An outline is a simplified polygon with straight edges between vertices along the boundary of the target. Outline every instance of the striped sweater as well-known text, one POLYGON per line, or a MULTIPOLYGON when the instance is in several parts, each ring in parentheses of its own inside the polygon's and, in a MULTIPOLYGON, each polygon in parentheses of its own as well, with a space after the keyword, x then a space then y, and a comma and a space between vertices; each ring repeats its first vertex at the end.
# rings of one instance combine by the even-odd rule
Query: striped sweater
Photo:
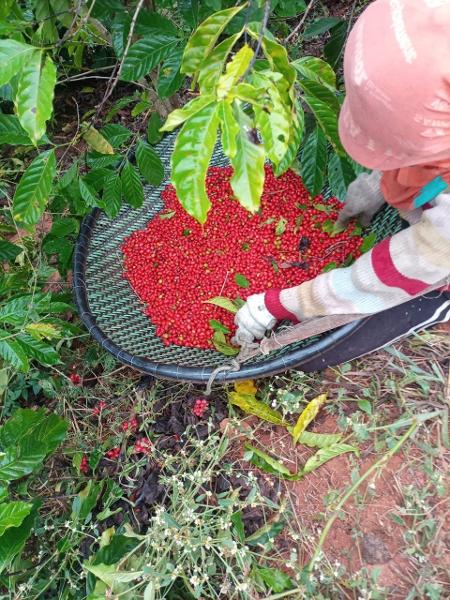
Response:
POLYGON ((346 314, 373 314, 405 302, 422 293, 431 286, 448 286, 450 282, 450 194, 440 194, 422 214, 420 220, 415 224, 376 245, 372 250, 363 255, 351 266, 330 271, 300 285, 282 290, 271 290, 265 294, 266 308, 278 319, 289 319, 295 321, 301 321, 317 317, 346 314))

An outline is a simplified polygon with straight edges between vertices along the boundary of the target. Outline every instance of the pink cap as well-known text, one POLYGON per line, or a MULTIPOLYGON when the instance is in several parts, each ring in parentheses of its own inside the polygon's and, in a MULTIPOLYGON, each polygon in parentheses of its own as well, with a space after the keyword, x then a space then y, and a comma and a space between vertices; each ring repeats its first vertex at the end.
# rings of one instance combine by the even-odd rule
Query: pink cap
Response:
POLYGON ((450 158, 450 0, 375 0, 360 16, 350 34, 345 51, 344 72, 347 95, 341 111, 339 122, 340 137, 345 148, 352 158, 368 168, 386 171, 450 158))

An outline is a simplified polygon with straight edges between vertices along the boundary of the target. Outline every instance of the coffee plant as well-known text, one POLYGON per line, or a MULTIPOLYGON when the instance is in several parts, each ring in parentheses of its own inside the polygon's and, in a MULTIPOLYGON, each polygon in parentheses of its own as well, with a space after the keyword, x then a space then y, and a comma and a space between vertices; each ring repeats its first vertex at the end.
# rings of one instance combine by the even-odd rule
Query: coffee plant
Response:
MULTIPOLYGON (((286 36, 281 18, 302 14, 307 8, 304 2, 261 1, 235 5, 228 0, 203 3, 156 1, 6 0, 0 8, 0 119, 2 219, 0 225, 1 282, 3 302, 0 312, 0 356, 5 365, 27 373, 31 360, 50 367, 58 364, 60 353, 80 331, 64 318, 72 309, 70 297, 41 288, 50 277, 67 277, 80 219, 96 206, 114 219, 124 202, 137 209, 144 201, 144 184, 160 185, 165 173, 155 145, 164 133, 180 127, 172 157, 172 179, 182 206, 202 224, 211 206, 205 191, 206 172, 218 136, 234 171, 231 184, 235 197, 248 211, 257 211, 264 182, 264 163, 270 161, 277 177, 290 168, 301 172, 305 185, 313 195, 321 190, 327 176, 334 195, 342 197, 358 166, 348 159, 338 139, 337 120, 343 91, 331 64, 338 67, 342 44, 342 22, 332 18, 315 20, 304 33, 307 40, 328 30, 331 35, 325 51, 328 62, 318 57, 302 56, 294 44, 292 60, 286 48, 274 35, 286 36), (74 100, 71 104, 70 124, 60 108, 72 85, 102 84, 98 102, 86 111, 74 100), (132 123, 119 119, 124 110, 131 111, 132 123)), ((86 93, 95 93, 95 88, 85 85, 86 93)), ((3 390, 9 378, 2 372, 3 390)))

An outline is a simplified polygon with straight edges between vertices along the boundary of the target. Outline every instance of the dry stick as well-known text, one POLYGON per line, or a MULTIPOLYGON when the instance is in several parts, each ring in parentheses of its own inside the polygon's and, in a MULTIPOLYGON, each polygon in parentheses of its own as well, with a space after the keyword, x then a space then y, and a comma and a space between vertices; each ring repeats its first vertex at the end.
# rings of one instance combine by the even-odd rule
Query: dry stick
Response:
POLYGON ((96 112, 96 116, 100 114, 106 102, 109 98, 117 85, 118 84, 123 67, 125 61, 130 47, 131 45, 135 27, 136 25, 137 19, 141 10, 145 0, 140 0, 137 6, 131 21, 130 28, 125 49, 118 68, 114 72, 112 76, 113 80, 111 85, 108 88, 96 112))
POLYGON ((350 488, 342 497, 338 503, 332 515, 326 524, 319 539, 319 541, 315 551, 307 567, 307 571, 311 572, 321 552, 323 545, 328 534, 335 521, 338 517, 341 510, 345 503, 366 479, 371 476, 373 472, 385 465, 390 459, 403 445, 410 436, 414 433, 418 426, 418 424, 415 420, 410 427, 400 440, 385 454, 368 469, 350 488))
POLYGON ((296 35, 303 25, 315 1, 316 0, 311 0, 305 11, 301 20, 300 21, 291 33, 285 38, 284 43, 286 43, 296 35))

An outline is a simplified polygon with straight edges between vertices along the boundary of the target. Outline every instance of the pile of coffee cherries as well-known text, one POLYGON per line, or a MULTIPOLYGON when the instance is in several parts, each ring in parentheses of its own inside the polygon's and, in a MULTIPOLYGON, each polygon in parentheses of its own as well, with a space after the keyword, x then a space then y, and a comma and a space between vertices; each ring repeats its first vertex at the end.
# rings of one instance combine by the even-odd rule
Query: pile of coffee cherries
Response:
POLYGON ((298 175, 291 170, 276 178, 271 167, 266 165, 264 190, 259 213, 252 214, 242 207, 234 197, 230 184, 231 167, 210 167, 205 184, 212 206, 205 224, 201 225, 182 208, 172 185, 167 185, 162 194, 165 208, 150 221, 145 229, 133 232, 123 243, 124 274, 143 303, 143 309, 156 327, 156 332, 165 344, 205 349, 212 348, 213 324, 217 322, 232 334, 235 328, 233 314, 206 301, 216 297, 245 300, 249 295, 275 288, 291 287, 313 278, 325 270, 349 263, 361 254, 362 239, 358 225, 352 224, 344 231, 336 233, 335 223, 342 204, 335 198, 325 200, 322 196, 312 198, 298 175))

